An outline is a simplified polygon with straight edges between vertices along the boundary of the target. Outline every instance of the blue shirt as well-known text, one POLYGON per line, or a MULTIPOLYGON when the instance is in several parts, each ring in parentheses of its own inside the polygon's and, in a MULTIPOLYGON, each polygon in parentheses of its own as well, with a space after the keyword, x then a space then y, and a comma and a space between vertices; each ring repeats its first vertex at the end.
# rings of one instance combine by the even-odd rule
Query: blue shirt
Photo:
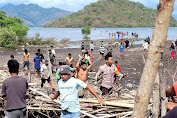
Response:
POLYGON ((38 69, 40 69, 40 62, 42 62, 41 58, 40 57, 36 58, 38 57, 34 57, 35 68, 38 69))
POLYGON ((78 89, 79 87, 86 88, 87 86, 87 84, 80 80, 72 77, 68 80, 67 81, 63 81, 63 79, 60 79, 58 83, 58 87, 57 87, 59 91, 60 95, 61 104, 61 108, 62 110, 66 110, 73 113, 78 112, 80 111, 80 107, 78 97, 78 89))
POLYGON ((120 52, 123 52, 124 50, 124 45, 120 45, 120 52))

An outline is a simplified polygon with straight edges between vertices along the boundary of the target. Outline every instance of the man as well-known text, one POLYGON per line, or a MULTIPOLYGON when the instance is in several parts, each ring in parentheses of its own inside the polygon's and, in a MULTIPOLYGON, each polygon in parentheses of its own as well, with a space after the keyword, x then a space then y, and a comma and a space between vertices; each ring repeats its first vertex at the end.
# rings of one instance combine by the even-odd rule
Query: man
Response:
POLYGON ((90 61, 91 60, 85 57, 84 59, 81 57, 80 57, 76 65, 76 72, 75 77, 81 80, 81 81, 85 82, 88 76, 88 72, 91 68, 92 66, 92 62, 90 61), (88 61, 88 65, 89 64, 87 68, 86 65, 86 61, 88 61))
POLYGON ((50 84, 50 88, 52 88, 51 80, 50 77, 50 73, 47 66, 48 66, 48 60, 44 60, 46 61, 43 60, 43 65, 42 63, 41 70, 41 87, 42 89, 45 82, 46 81, 50 84))
MULTIPOLYGON (((59 65, 56 72, 57 84, 58 82, 61 78, 59 74, 60 70, 60 68, 62 65, 66 65, 66 63, 64 62, 59 62, 59 65)), ((70 71, 75 72, 74 70, 76 69, 70 67, 70 71)))
POLYGON ((113 86, 115 78, 114 80, 114 77, 115 67, 116 66, 112 65, 113 61, 112 55, 113 54, 109 53, 105 56, 106 64, 102 66, 101 65, 96 75, 97 80, 100 80, 100 76, 102 72, 103 74, 103 78, 102 83, 100 88, 102 92, 102 95, 105 95, 109 93, 113 86))
POLYGON ((10 58, 12 60, 14 60, 14 55, 11 55, 10 58))
POLYGON ((81 51, 83 56, 84 48, 85 50, 84 46, 85 48, 84 43, 83 41, 81 45, 81 51))
POLYGON ((75 68, 75 64, 73 56, 72 58, 70 53, 69 52, 68 57, 65 58, 65 60, 67 63, 71 68, 75 68))
POLYGON ((37 51, 39 53, 39 57, 41 58, 42 61, 44 58, 44 56, 41 52, 39 48, 37 51))
POLYGON ((52 54, 52 50, 49 50, 49 57, 51 64, 52 73, 54 73, 53 68, 55 57, 53 53, 52 54))
POLYGON ((36 75, 37 79, 39 79, 38 76, 39 75, 41 66, 40 66, 42 63, 42 61, 40 57, 39 58, 39 53, 36 53, 36 57, 34 57, 33 65, 33 69, 34 67, 36 71, 36 75))
POLYGON ((29 54, 27 49, 25 49, 23 55, 23 62, 22 60, 23 64, 23 69, 24 69, 26 65, 28 69, 28 73, 29 71, 30 56, 30 52, 29 54))
POLYGON ((56 53, 54 48, 53 47, 52 45, 51 47, 51 51, 54 57, 54 63, 55 61, 56 63, 56 59, 55 56, 56 58, 56 53))
POLYGON ((109 43, 107 49, 108 54, 109 52, 112 53, 113 49, 111 45, 111 43, 109 43))
POLYGON ((101 60, 104 55, 105 49, 103 46, 103 44, 101 44, 100 49, 99 61, 100 60, 101 60))
POLYGON ((124 42, 122 41, 120 45, 120 58, 123 59, 124 57, 124 51, 125 45, 124 47, 124 42))
POLYGON ((86 89, 90 92, 97 98, 99 103, 102 104, 104 104, 104 101, 97 95, 93 89, 84 82, 78 79, 71 77, 71 73, 70 69, 68 65, 64 65, 60 67, 60 74, 61 78, 58 83, 58 90, 54 96, 51 96, 52 101, 53 100, 60 96, 61 104, 61 109, 62 109, 60 118, 79 118, 80 116, 80 107, 78 97, 78 88, 81 87, 86 89))
POLYGON ((128 37, 125 42, 125 48, 129 48, 129 42, 128 37))
POLYGON ((5 107, 5 118, 26 118, 26 99, 25 101, 26 92, 28 88, 28 84, 26 79, 20 76, 18 76, 19 70, 19 62, 18 64, 17 60, 9 60, 8 63, 8 67, 11 77, 3 81, 2 88, 2 97, 7 100, 5 107))
POLYGON ((94 47, 93 42, 92 40, 90 46, 91 54, 93 54, 94 47))
POLYGON ((147 54, 149 46, 148 41, 147 43, 145 39, 144 42, 142 46, 144 47, 145 55, 146 58, 147 56, 147 54))
MULTIPOLYGON (((177 118, 177 103, 173 102, 168 102, 167 105, 167 109, 170 110, 164 117, 161 118, 177 118)), ((177 94, 177 83, 176 81, 173 85, 173 86, 166 90, 166 95, 167 97, 171 97, 173 100, 173 96, 176 96, 177 94)))

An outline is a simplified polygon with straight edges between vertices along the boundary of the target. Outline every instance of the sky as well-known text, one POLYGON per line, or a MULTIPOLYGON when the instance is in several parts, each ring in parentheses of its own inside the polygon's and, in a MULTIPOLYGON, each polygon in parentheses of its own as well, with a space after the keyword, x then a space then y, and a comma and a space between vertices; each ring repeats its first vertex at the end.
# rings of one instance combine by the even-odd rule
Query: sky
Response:
MULTIPOLYGON (((37 4, 42 7, 47 8, 53 7, 58 8, 65 9, 63 10, 68 10, 74 12, 75 12, 82 9, 87 5, 90 5, 88 4, 98 1, 96 0, 0 0, 0 7, 1 7, 9 3, 16 5, 24 3, 22 4, 28 4, 30 3, 37 4)), ((158 5, 159 0, 129 0, 132 1, 139 2, 143 4, 145 4, 143 5, 149 8, 153 8, 156 9, 157 7, 157 3, 158 5)), ((175 2, 174 11, 173 10, 173 15, 177 15, 177 2, 175 2)))

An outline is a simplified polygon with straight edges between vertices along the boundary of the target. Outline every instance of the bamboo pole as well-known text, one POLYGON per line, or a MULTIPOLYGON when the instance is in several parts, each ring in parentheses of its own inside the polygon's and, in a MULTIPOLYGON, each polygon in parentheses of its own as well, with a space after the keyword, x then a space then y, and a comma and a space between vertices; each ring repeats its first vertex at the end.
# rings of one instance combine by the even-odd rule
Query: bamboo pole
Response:
POLYGON ((152 39, 149 50, 146 62, 144 68, 137 94, 135 100, 135 105, 132 117, 135 118, 145 118, 146 111, 148 106, 152 90, 158 67, 160 63, 161 54, 164 50, 164 49, 166 42, 167 35, 169 24, 171 17, 175 0, 160 0, 158 7, 156 22, 153 34, 152 39))

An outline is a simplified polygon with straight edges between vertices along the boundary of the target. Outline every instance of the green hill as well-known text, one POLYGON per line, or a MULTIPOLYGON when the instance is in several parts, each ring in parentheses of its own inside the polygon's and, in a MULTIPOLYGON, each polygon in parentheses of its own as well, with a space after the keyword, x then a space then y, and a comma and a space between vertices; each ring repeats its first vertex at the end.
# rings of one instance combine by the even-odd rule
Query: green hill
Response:
MULTIPOLYGON (((155 23, 156 11, 155 9, 151 9, 144 6, 143 4, 134 2, 127 0, 103 0, 96 2, 89 5, 84 8, 84 9, 74 13, 69 16, 61 18, 45 25, 43 26, 46 27, 83 27, 88 25, 92 27, 98 27, 96 28, 103 27, 153 27, 155 23)), ((177 21, 172 17, 170 24, 171 28, 177 26, 177 21)))
POLYGON ((22 4, 15 6, 11 4, 8 4, 0 8, 0 10, 4 11, 6 12, 8 16, 16 16, 20 18, 24 21, 24 25, 31 26, 42 26, 47 23, 62 17, 64 17, 69 15, 73 12, 66 11, 61 9, 53 8, 43 8, 35 4, 27 4, 29 5, 22 4))

